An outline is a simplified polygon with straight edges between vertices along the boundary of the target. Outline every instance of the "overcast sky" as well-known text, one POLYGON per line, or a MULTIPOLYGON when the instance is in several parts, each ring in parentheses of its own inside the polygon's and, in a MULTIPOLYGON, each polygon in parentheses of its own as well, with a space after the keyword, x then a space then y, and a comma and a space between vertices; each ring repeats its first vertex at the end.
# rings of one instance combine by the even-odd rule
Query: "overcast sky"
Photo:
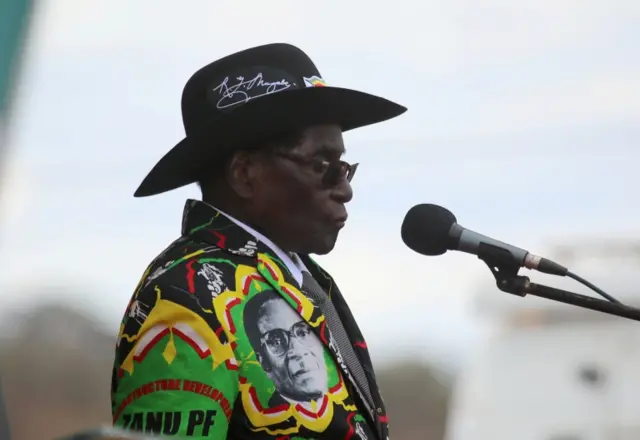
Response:
POLYGON ((447 254, 439 258, 424 258, 408 250, 400 240, 400 226, 405 213, 413 204, 429 202, 449 207, 463 225, 543 254, 555 240, 632 235, 640 233, 640 208, 637 200, 640 127, 640 3, 634 0, 437 0, 380 2, 327 0, 313 3, 273 0, 267 3, 251 1, 51 0, 41 2, 17 107, 8 177, 0 212, 3 246, 0 250, 2 307, 23 307, 58 298, 98 314, 114 333, 125 305, 148 262, 179 233, 183 199, 199 195, 195 186, 147 199, 133 199, 132 193, 153 164, 183 136, 179 105, 182 87, 192 72, 208 62, 250 46, 280 41, 295 44, 310 54, 328 83, 379 94, 408 106, 410 111, 398 119, 345 134, 350 160, 360 162, 348 224, 334 253, 319 260, 337 278, 377 356, 407 349, 435 356, 444 362, 463 358, 479 335, 469 301, 477 285, 490 281, 490 275, 473 256, 447 254), (69 286, 73 292, 64 294, 55 286, 69 286), (18 294, 33 287, 37 293, 18 294))

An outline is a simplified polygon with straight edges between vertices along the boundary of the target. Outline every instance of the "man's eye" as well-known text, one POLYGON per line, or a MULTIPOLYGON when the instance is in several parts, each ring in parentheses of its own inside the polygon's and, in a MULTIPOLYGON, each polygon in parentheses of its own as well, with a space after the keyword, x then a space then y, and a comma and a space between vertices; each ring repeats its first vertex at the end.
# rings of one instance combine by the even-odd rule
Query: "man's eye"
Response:
POLYGON ((315 161, 314 159, 314 169, 318 172, 325 172, 328 168, 330 164, 328 161, 320 159, 316 159, 315 161))

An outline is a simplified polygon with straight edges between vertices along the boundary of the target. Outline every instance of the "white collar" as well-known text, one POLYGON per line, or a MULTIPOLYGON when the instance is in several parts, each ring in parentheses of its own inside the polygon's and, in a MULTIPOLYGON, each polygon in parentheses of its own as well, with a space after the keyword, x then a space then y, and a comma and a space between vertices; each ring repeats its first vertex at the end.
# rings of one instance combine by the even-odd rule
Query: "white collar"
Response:
POLYGON ((289 270, 299 286, 302 286, 303 280, 302 271, 309 271, 296 253, 287 253, 265 236, 239 220, 212 205, 208 204, 211 207, 224 215, 258 240, 270 248, 289 270))

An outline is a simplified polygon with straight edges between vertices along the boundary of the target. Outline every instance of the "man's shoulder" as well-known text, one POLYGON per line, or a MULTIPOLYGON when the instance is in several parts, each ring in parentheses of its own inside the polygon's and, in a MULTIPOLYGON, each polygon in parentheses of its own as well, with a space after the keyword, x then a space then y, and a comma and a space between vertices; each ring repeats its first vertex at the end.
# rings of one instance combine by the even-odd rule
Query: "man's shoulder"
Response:
MULTIPOLYGON (((182 237, 172 243, 153 260, 144 273, 126 308, 121 325, 117 348, 117 358, 121 363, 128 356, 137 343, 149 343, 151 339, 138 341, 142 330, 158 337, 158 329, 163 329, 170 323, 178 322, 185 328, 192 328, 184 334, 203 332, 208 335, 206 328, 212 329, 222 344, 226 342, 224 334, 219 332, 221 326, 214 308, 214 300, 223 292, 236 290, 236 273, 239 266, 253 267, 254 260, 245 256, 234 255, 208 243, 186 237, 182 237)), ((198 336, 204 340, 209 336, 198 336)))
POLYGON ((232 254, 216 246, 206 242, 188 237, 181 237, 172 243, 155 258, 147 268, 141 279, 137 290, 145 289, 157 284, 172 285, 195 293, 194 290, 203 288, 209 290, 213 293, 219 293, 227 288, 227 284, 235 277, 235 271, 238 265, 255 265, 254 260, 245 256, 232 254))

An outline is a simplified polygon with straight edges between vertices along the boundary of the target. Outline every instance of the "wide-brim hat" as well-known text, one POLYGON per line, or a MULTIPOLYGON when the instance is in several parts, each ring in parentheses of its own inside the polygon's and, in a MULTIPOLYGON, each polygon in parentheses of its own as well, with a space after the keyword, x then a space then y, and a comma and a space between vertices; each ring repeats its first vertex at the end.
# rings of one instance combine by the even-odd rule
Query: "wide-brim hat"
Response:
POLYGON ((200 69, 186 83, 182 96, 182 114, 186 137, 160 159, 141 183, 134 195, 140 197, 155 195, 196 182, 205 167, 225 158, 229 153, 309 126, 321 124, 336 124, 346 131, 391 119, 405 112, 405 107, 383 98, 351 89, 328 86, 312 61, 302 50, 289 44, 277 43, 252 48, 227 56, 200 69))

